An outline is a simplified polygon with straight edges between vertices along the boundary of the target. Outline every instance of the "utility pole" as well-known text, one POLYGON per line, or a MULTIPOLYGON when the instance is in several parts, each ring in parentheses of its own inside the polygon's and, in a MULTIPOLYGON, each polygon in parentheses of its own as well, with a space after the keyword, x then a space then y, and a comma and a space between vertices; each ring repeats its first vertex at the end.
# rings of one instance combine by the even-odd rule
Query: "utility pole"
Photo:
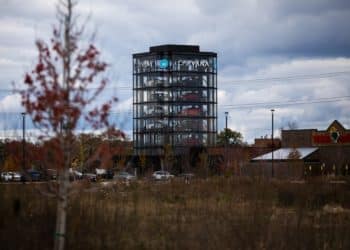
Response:
POLYGON ((25 164, 26 162, 25 155, 26 157, 25 152, 25 142, 26 144, 25 139, 25 117, 26 113, 24 112, 21 113, 22 117, 22 164, 23 170, 24 172, 26 168, 25 164))
POLYGON ((271 110, 272 119, 271 122, 272 124, 271 128, 272 126, 271 142, 272 150, 271 155, 272 153, 271 162, 271 176, 273 179, 274 175, 274 111, 276 110, 272 109, 271 110))
POLYGON ((226 110, 225 115, 225 164, 226 162, 225 167, 227 171, 228 168, 228 162, 227 155, 228 139, 228 113, 226 110))

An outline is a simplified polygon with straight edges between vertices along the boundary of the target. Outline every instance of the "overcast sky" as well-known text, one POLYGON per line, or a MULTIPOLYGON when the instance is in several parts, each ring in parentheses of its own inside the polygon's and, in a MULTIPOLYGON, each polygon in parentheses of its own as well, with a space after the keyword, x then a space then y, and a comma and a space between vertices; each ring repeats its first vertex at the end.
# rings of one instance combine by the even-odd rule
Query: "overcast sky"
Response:
MULTIPOLYGON (((271 108, 275 108, 275 122, 276 134, 282 127, 287 128, 288 122, 295 122, 299 128, 311 128, 326 129, 332 120, 338 119, 345 127, 350 128, 350 28, 350 1, 346 0, 214 0, 81 0, 77 8, 81 21, 91 13, 89 24, 90 30, 97 30, 96 42, 104 57, 111 65, 108 74, 110 81, 109 90, 103 95, 116 94, 120 100, 113 115, 121 128, 131 134, 132 121, 132 53, 148 51, 150 46, 165 44, 199 44, 202 51, 212 51, 218 54, 218 102, 219 108, 218 117, 219 131, 224 127, 224 112, 229 111, 229 127, 243 133, 245 140, 252 142, 254 138, 271 134, 271 108), (281 105, 294 102, 299 104, 285 106, 281 105)), ((2 115, 0 130, 16 130, 21 126, 19 113, 22 109, 19 102, 19 98, 10 92, 12 80, 20 85, 23 74, 33 66, 36 56, 34 41, 38 38, 49 39, 52 26, 55 22, 55 0, 0 0, 0 111, 2 115)))

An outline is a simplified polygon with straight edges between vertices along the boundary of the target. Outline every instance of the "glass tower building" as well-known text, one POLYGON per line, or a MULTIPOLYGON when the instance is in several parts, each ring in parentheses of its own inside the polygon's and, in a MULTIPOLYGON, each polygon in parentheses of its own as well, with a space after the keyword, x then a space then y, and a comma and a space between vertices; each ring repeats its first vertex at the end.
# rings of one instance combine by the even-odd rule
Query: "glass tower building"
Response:
POLYGON ((133 138, 135 154, 152 156, 162 155, 165 147, 171 146, 176 154, 183 154, 189 147, 198 146, 210 146, 215 145, 217 129, 217 54, 213 52, 201 52, 198 46, 176 45, 151 46, 149 52, 133 54, 133 138))

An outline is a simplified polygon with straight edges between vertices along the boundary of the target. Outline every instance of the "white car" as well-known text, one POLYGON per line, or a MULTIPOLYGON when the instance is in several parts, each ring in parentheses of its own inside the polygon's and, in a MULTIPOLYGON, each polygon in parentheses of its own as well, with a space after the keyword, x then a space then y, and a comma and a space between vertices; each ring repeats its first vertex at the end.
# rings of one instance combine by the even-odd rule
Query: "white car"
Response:
POLYGON ((83 174, 80 172, 71 168, 69 168, 69 174, 70 180, 78 180, 83 178, 83 174))
POLYGON ((21 174, 17 172, 13 172, 12 175, 12 181, 21 181, 22 177, 22 175, 21 174))
POLYGON ((1 175, 1 180, 4 181, 12 181, 13 176, 11 172, 2 172, 1 175))
POLYGON ((136 180, 136 176, 124 171, 119 172, 117 175, 116 174, 113 178, 117 180, 125 181, 129 181, 136 180))
POLYGON ((152 174, 153 179, 158 180, 166 180, 170 179, 174 177, 175 176, 166 171, 157 171, 152 174))

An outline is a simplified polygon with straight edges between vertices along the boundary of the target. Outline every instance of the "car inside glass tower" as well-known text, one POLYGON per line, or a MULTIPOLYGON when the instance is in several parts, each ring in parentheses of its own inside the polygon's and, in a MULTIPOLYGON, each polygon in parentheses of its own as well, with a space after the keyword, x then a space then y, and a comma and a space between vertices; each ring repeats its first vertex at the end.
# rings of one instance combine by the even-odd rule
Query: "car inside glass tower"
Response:
POLYGON ((169 145, 174 149, 176 154, 180 154, 189 147, 198 146, 211 146, 215 144, 217 128, 217 55, 213 52, 200 52, 199 46, 179 45, 163 45, 161 46, 150 47, 150 51, 145 53, 138 53, 133 55, 133 137, 135 153, 149 155, 162 155, 165 146, 169 145))

